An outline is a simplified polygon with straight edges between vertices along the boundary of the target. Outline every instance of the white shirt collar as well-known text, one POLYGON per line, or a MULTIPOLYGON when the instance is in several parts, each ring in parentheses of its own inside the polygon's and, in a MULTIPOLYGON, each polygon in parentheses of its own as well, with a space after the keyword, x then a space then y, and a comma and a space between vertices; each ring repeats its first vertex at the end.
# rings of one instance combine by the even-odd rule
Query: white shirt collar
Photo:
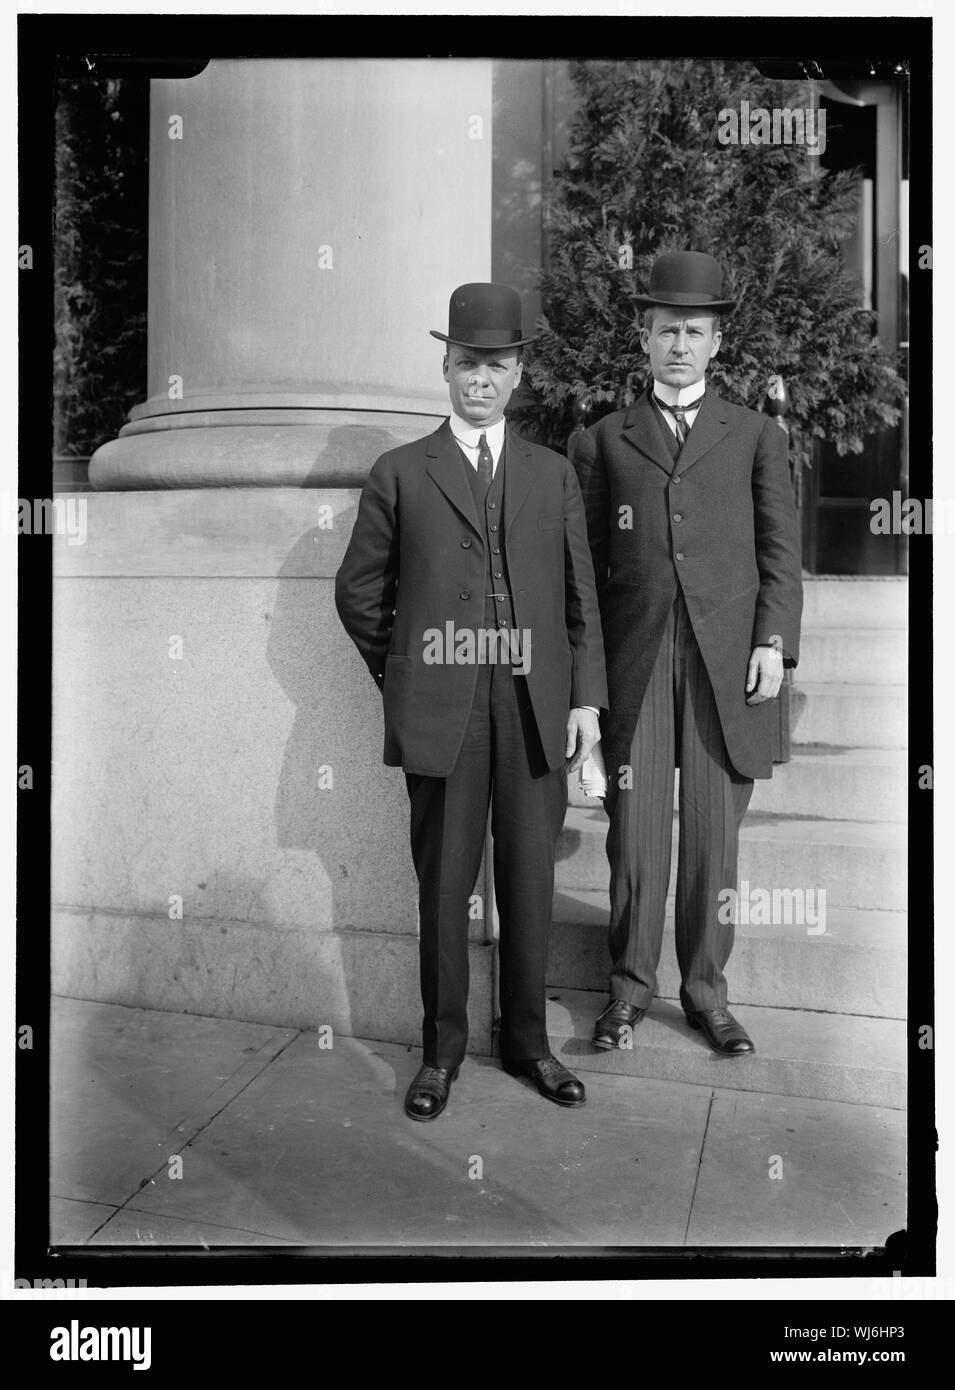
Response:
POLYGON ((506 423, 504 418, 484 430, 480 427, 476 427, 464 420, 452 411, 450 415, 450 428, 456 440, 470 449, 477 449, 482 431, 486 433, 489 447, 496 459, 503 444, 506 423))
POLYGON ((702 379, 690 385, 678 388, 662 383, 654 379, 653 386, 654 394, 667 405, 678 407, 697 399, 704 394, 706 387, 705 374, 702 379))

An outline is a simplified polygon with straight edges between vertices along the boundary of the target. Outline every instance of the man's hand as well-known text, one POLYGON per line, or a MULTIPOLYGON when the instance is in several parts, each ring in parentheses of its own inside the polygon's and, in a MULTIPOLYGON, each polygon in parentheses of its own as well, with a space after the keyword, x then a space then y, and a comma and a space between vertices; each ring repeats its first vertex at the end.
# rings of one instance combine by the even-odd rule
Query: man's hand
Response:
POLYGON ((747 705, 755 705, 774 698, 778 695, 783 680, 783 659, 781 651, 771 646, 755 646, 752 652, 748 667, 746 685, 747 705))
POLYGON ((575 708, 570 711, 567 727, 567 738, 565 754, 568 761, 565 766, 565 773, 569 775, 580 767, 590 754, 594 746, 600 740, 599 719, 590 709, 575 708))

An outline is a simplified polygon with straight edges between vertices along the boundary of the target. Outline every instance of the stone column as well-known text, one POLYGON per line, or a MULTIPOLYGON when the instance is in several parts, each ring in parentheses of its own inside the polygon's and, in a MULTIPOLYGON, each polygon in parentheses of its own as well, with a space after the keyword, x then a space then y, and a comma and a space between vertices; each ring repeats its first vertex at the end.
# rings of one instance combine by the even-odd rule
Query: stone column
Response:
POLYGON ((165 487, 334 485, 361 482, 371 461, 385 448, 428 434, 448 408, 440 373, 440 349, 427 330, 445 325, 449 292, 457 283, 491 278, 491 63, 484 60, 215 60, 197 78, 153 81, 151 97, 148 396, 116 439, 98 450, 90 465, 91 483, 98 490, 165 487))

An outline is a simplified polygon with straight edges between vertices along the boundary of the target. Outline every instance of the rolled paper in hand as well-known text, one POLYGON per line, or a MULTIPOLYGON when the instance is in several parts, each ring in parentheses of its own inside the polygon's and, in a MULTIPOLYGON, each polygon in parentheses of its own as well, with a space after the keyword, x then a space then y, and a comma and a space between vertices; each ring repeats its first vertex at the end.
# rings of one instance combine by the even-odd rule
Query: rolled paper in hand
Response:
POLYGON ((579 784, 586 796, 604 798, 608 788, 608 782, 604 760, 599 740, 579 770, 579 784))

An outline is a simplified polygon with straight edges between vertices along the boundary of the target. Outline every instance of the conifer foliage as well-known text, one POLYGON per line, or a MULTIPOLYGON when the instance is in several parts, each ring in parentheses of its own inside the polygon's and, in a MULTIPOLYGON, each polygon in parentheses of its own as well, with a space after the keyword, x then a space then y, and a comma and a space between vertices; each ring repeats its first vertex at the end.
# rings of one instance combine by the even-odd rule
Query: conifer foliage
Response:
POLYGON ((147 80, 91 78, 62 78, 57 90, 54 303, 54 453, 69 456, 86 456, 119 432, 131 407, 146 395, 147 229, 148 170, 147 80))
POLYGON ((667 250, 690 249, 714 254, 724 269, 724 296, 737 299, 737 308, 723 320, 724 340, 707 380, 728 400, 759 409, 771 374, 781 373, 790 394, 791 453, 807 464, 813 436, 828 439, 840 454, 859 454, 866 434, 897 422, 903 385, 895 364, 880 350, 873 314, 862 309, 861 288, 846 268, 839 249, 856 224, 857 182, 852 172, 828 172, 805 145, 721 143, 719 112, 749 108, 807 108, 807 86, 768 79, 749 63, 677 60, 577 62, 571 70, 578 98, 566 163, 557 173, 547 217, 549 257, 541 282, 543 311, 524 374, 530 397, 520 416, 537 438, 563 451, 574 422, 574 400, 589 396, 593 418, 631 403, 649 380, 634 295, 646 291, 653 259, 667 250))

